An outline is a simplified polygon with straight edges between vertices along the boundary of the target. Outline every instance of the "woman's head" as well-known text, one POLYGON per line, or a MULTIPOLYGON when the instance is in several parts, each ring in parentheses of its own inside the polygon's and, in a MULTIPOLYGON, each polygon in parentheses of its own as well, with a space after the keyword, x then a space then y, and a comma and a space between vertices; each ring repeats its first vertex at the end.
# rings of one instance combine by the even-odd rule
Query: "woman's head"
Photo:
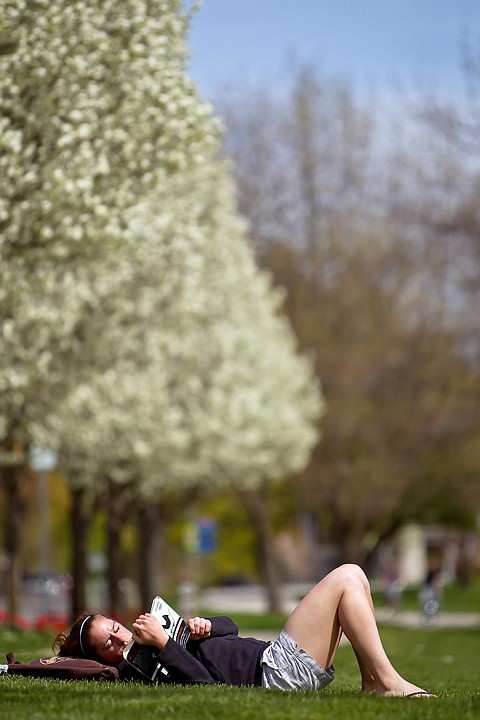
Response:
POLYGON ((72 626, 68 634, 60 633, 55 639, 53 646, 60 656, 81 657, 101 661, 111 665, 118 665, 123 657, 123 650, 131 639, 133 633, 116 621, 99 614, 84 614, 78 618, 72 626))

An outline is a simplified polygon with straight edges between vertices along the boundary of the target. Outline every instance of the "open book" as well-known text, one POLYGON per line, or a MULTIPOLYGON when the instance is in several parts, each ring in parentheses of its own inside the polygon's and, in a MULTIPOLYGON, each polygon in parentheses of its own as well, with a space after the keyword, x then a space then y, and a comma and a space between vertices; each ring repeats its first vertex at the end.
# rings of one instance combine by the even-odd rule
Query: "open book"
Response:
MULTIPOLYGON (((123 652, 124 659, 133 667, 152 681, 155 681, 160 673, 167 677, 169 674, 167 669, 163 667, 159 659, 159 652, 158 648, 148 645, 141 645, 132 639, 123 652)), ((185 620, 163 599, 159 595, 153 599, 150 613, 159 618, 165 631, 169 637, 185 647, 190 636, 190 630, 185 620)))

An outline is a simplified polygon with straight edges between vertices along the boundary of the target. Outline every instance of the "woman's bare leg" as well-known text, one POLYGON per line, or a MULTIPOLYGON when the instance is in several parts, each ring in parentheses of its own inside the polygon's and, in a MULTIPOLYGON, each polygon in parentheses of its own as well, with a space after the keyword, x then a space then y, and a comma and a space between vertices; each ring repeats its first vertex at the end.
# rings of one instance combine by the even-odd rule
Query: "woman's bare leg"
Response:
POLYGON ((311 590, 299 604, 286 622, 285 629, 298 645, 304 649, 324 667, 328 667, 332 664, 342 630, 348 638, 356 655, 362 677, 362 688, 366 691, 386 695, 404 695, 423 690, 401 677, 391 664, 382 645, 375 619, 368 580, 362 570, 357 565, 343 565, 330 573, 311 590))

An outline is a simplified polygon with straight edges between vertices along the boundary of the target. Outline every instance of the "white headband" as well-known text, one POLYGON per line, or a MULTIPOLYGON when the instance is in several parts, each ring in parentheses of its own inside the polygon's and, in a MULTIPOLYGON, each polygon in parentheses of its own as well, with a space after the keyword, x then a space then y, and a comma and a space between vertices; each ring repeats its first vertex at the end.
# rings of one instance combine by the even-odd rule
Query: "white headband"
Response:
POLYGON ((83 621, 80 627, 79 638, 79 642, 82 653, 85 658, 87 656, 86 655, 82 641, 82 634, 85 623, 93 616, 89 615, 83 620, 83 621))

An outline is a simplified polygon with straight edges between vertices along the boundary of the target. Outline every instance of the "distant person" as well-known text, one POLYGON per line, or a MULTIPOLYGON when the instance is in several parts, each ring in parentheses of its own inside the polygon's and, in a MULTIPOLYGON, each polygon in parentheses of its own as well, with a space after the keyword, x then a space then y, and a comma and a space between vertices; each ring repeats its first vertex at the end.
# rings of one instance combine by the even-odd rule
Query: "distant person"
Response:
MULTIPOLYGON (((195 683, 261 686, 268 689, 297 690, 322 690, 334 679, 333 661, 343 632, 351 642, 361 674, 363 691, 384 696, 433 697, 428 692, 401 677, 391 664, 382 645, 375 619, 369 583, 363 571, 357 565, 342 565, 327 575, 304 597, 288 619, 278 639, 272 643, 252 638, 239 638, 237 626, 228 617, 194 618, 187 621, 192 634, 186 648, 168 637, 159 620, 150 613, 141 614, 133 625, 133 638, 137 643, 157 647, 159 660, 171 676, 165 681, 184 684, 195 683)), ((132 633, 117 621, 98 614, 90 614, 79 617, 67 635, 59 634, 53 644, 59 655, 93 659, 118 667, 121 677, 131 679, 133 670, 123 660, 123 650, 132 638, 132 633)))
POLYGON ((398 566, 395 558, 390 554, 384 561, 381 575, 382 591, 388 606, 396 614, 400 608, 403 587, 399 577, 398 566))
POLYGON ((443 585, 441 569, 436 565, 428 570, 425 580, 420 590, 419 596, 420 602, 425 619, 429 621, 438 613, 443 595, 443 585))

